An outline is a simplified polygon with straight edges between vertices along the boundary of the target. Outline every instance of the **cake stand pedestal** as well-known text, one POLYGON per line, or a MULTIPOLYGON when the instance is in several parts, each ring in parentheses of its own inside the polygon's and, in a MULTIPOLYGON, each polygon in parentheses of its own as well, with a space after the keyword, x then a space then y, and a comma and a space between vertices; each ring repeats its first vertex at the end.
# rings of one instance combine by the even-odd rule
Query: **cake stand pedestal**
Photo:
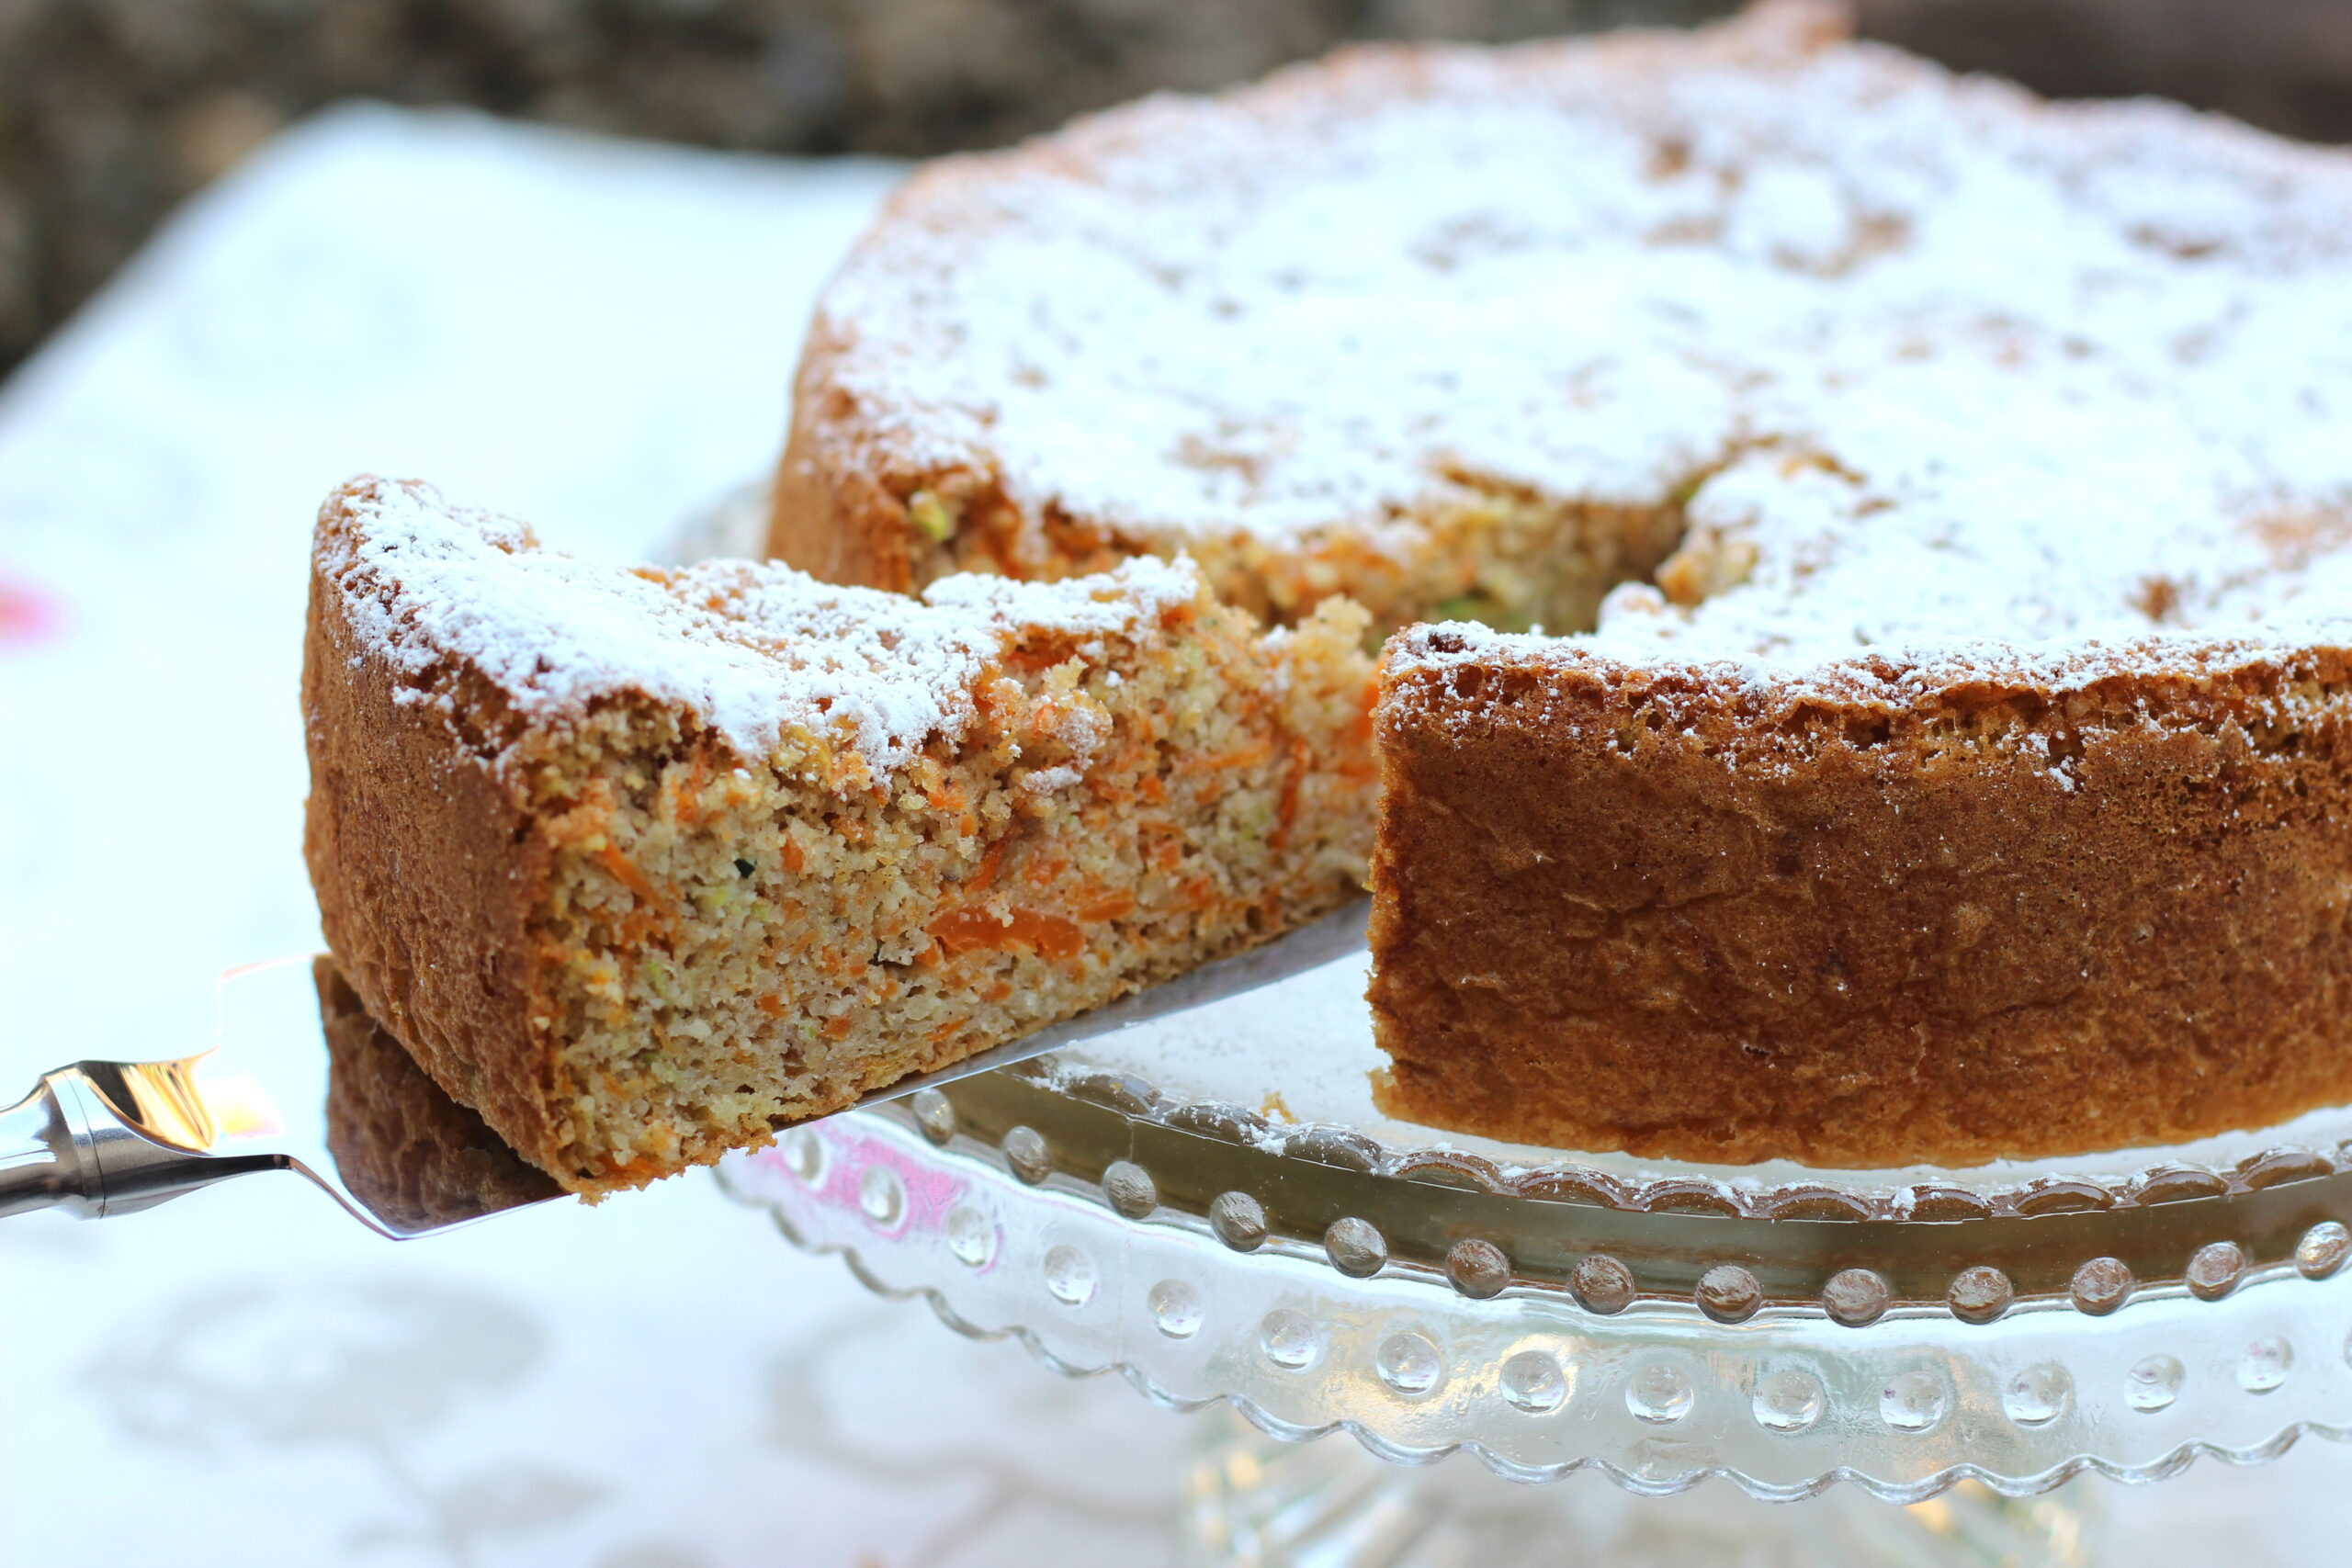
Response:
POLYGON ((1385 1463, 1340 1436, 1297 1445, 1269 1437, 1226 1405, 1193 1417, 1191 1466, 1184 1481, 1183 1568, 1311 1564, 1315 1568, 1555 1568, 1566 1562, 1623 1568, 1917 1568, 1953 1562, 2020 1568, 2080 1568, 2092 1562, 2102 1494, 2073 1482, 2038 1498, 2008 1499, 1967 1481, 1936 1500, 1893 1506, 1855 1489, 1836 1488, 1796 1505, 1759 1502, 1719 1481, 1666 1498, 1634 1497, 1599 1480, 1532 1486, 1516 1484, 1463 1460, 1416 1468, 1385 1463))
MULTIPOLYGON (((1713 1480, 1704 1495, 1808 1504, 1784 1516, 1804 1562, 2083 1562, 2081 1506, 2045 1495, 2083 1472, 2150 1482, 2209 1455, 2244 1464, 2276 1456, 2305 1432, 2352 1432, 2350 1173, 2330 1153, 2279 1149, 2225 1171, 2155 1164, 2126 1185, 2056 1180, 1991 1192, 1943 1188, 1867 1193, 1829 1181, 1750 1191, 1668 1178, 1644 1184, 1575 1167, 1524 1170, 1442 1150, 1393 1151, 1345 1128, 1275 1126, 1235 1106, 1170 1102, 1137 1077, 1051 1058, 790 1132, 772 1149, 729 1160, 721 1179, 803 1247, 837 1252, 876 1291, 925 1296, 950 1325, 978 1337, 1017 1336, 1047 1367, 1078 1376, 1113 1371, 1171 1410, 1226 1404, 1250 1424, 1205 1428, 1193 1502, 1201 1560, 1330 1564, 1513 1561, 1479 1521, 1499 1508, 1365 1468, 1334 1443, 1281 1448, 1344 1431, 1373 1459, 1414 1467, 1464 1450, 1507 1481, 1555 1482, 1593 1470, 1628 1494, 1666 1497, 1713 1480)), ((1542 1537, 1615 1499, 1591 1477, 1569 1486, 1484 1493, 1549 1515, 1542 1537)), ((1749 1525, 1727 1562, 1778 1562, 1749 1525)))

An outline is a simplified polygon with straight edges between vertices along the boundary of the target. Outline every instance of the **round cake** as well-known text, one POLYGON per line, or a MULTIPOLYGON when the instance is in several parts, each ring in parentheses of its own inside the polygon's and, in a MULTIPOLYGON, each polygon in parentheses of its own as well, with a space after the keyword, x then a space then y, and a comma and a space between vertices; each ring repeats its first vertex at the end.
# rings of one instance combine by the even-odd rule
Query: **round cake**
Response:
POLYGON ((812 326, 772 523, 773 551, 820 577, 905 591, 959 570, 1057 578, 1140 555, 1190 556, 1222 598, 1282 621, 1346 594, 1386 634, 1374 736, 1382 772, 1372 1003, 1400 1113, 1519 1141, 1718 1159, 1951 1162, 2173 1140, 2352 1100, 2352 160, 2158 103, 2061 105, 1843 38, 1829 13, 1784 4, 1698 33, 1632 33, 1502 51, 1396 47, 1352 51, 1221 98, 1155 98, 1009 152, 936 164, 902 189, 830 287, 812 326))

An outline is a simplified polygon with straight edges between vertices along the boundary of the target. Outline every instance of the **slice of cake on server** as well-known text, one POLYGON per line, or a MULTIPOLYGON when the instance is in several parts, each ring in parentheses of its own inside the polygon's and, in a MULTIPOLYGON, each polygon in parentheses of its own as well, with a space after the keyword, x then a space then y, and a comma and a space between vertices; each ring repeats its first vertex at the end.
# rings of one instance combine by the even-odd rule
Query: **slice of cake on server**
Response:
POLYGON ((1371 809, 1363 616, 1346 607, 1273 633, 1208 599, 1190 568, 1148 560, 1053 586, 962 577, 919 599, 827 585, 779 565, 724 561, 667 571, 593 566, 542 550, 521 525, 448 507, 428 486, 363 479, 341 489, 321 512, 303 691, 313 777, 306 846, 329 942, 359 997, 445 1089, 568 1188, 592 1195, 676 1172, 907 1075, 956 1061, 1317 916, 1362 882, 1371 809))

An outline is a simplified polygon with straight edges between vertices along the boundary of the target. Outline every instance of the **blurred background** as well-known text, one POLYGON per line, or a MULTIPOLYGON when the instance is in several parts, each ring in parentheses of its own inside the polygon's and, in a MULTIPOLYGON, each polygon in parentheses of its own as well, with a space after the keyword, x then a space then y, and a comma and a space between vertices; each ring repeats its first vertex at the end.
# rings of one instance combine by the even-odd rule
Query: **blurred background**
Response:
MULTIPOLYGON (((1502 40, 1643 21, 1685 23, 1734 8, 1719 0, 0 0, 0 374, 4 374, 133 252, 164 213, 292 118, 341 97, 475 106, 502 115, 692 144, 779 152, 865 152, 906 156, 999 144, 1154 88, 1213 89, 1357 38, 1438 38, 1502 40)), ((1860 0, 1862 30, 1965 68, 1996 71, 2058 96, 2159 93, 2310 140, 2352 140, 2352 6, 2342 0, 1860 0)))

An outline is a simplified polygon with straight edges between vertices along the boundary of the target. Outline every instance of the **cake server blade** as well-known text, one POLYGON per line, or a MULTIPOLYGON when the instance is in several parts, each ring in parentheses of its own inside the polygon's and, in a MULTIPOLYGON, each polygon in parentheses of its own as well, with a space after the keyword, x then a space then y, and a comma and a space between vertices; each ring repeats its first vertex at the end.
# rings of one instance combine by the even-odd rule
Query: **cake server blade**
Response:
POLYGON ((555 1182, 508 1149, 472 1111, 448 1097, 361 1008, 330 959, 321 954, 250 965, 222 976, 217 992, 219 1021, 214 1048, 181 1058, 141 1063, 82 1061, 43 1075, 30 1095, 0 1111, 0 1215, 57 1206, 89 1219, 130 1213, 232 1178, 266 1170, 291 1170, 310 1180, 368 1226, 394 1239, 420 1235, 562 1195, 555 1182))
MULTIPOLYGON (((287 1169, 306 1178, 371 1229, 396 1240, 426 1235, 563 1195, 556 1182, 510 1150, 473 1112, 444 1093, 364 1009, 326 954, 249 965, 221 977, 215 1047, 188 1056, 152 1062, 81 1061, 45 1074, 23 1100, 0 1111, 0 1217, 53 1206, 93 1219, 133 1213, 241 1175, 287 1169)), ((887 1102, 933 1086, 1017 1064, 1288 979, 1363 949, 1370 900, 1359 897, 1334 913, 1272 941, 942 1068, 901 1079, 861 1098, 857 1107, 887 1102)))

